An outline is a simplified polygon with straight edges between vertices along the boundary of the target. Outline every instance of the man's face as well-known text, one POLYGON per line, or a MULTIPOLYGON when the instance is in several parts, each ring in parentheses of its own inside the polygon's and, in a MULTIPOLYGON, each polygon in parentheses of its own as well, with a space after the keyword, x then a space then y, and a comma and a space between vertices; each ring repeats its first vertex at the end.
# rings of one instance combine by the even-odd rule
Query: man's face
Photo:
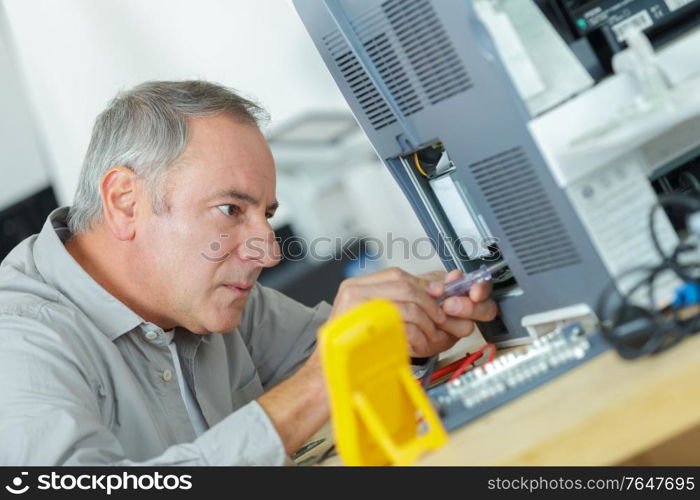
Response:
POLYGON ((185 150, 167 176, 167 209, 159 215, 151 213, 150 203, 143 201, 139 205, 148 207, 140 217, 137 235, 140 252, 145 257, 139 266, 153 285, 147 291, 162 324, 182 326, 195 333, 225 332, 234 329, 238 324, 250 290, 263 268, 275 265, 279 259, 279 250, 268 220, 276 211, 275 170, 272 155, 261 133, 255 125, 239 123, 228 115, 190 119, 190 136, 185 150))

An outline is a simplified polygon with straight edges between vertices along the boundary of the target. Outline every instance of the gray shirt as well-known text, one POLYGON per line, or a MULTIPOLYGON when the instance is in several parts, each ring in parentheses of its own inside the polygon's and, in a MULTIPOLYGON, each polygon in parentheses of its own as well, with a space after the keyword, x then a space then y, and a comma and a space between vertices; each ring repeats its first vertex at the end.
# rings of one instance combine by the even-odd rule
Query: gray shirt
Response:
POLYGON ((175 329, 174 339, 183 374, 209 428, 197 438, 182 397, 166 336, 161 328, 146 322, 96 283, 66 251, 63 243, 70 236, 66 226, 67 207, 52 212, 40 233, 17 245, 0 266, 0 464, 5 465, 136 465, 240 465, 289 463, 282 442, 256 398, 294 372, 314 349, 317 328, 327 319, 331 307, 323 302, 312 310, 275 291, 258 285, 251 291, 238 328, 232 332, 196 335, 180 327, 175 329))

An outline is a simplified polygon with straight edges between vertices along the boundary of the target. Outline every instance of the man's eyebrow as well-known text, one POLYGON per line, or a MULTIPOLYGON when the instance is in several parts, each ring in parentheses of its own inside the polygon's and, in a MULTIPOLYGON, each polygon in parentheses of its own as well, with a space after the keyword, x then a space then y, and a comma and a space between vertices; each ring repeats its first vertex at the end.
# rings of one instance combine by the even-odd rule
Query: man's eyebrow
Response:
MULTIPOLYGON (((245 202, 253 206, 258 206, 260 201, 248 194, 232 189, 224 189, 216 192, 213 198, 217 199, 222 198, 231 198, 240 200, 245 202)), ((279 206, 279 202, 275 201, 266 208, 270 211, 275 211, 279 206)))

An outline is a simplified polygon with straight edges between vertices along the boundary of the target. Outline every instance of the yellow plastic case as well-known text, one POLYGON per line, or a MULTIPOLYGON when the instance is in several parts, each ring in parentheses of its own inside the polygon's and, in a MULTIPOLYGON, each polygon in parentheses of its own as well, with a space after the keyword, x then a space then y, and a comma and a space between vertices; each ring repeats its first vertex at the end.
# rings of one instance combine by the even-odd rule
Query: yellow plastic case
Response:
POLYGON ((409 352, 403 323, 397 306, 386 300, 374 300, 358 307, 327 323, 318 333, 323 366, 330 398, 334 432, 338 452, 346 465, 407 465, 412 463, 426 450, 438 448, 447 441, 447 435, 427 396, 411 373, 409 352))

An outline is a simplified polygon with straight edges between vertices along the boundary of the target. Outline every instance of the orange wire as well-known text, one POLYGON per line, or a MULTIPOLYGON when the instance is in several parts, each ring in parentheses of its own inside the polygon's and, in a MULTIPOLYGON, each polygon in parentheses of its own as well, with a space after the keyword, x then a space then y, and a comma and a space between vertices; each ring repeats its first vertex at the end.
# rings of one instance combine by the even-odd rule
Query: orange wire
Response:
POLYGON ((415 165, 418 170, 424 177, 428 177, 427 173, 424 170, 421 166, 418 157, 418 153, 414 151, 413 156, 413 157, 415 165))

